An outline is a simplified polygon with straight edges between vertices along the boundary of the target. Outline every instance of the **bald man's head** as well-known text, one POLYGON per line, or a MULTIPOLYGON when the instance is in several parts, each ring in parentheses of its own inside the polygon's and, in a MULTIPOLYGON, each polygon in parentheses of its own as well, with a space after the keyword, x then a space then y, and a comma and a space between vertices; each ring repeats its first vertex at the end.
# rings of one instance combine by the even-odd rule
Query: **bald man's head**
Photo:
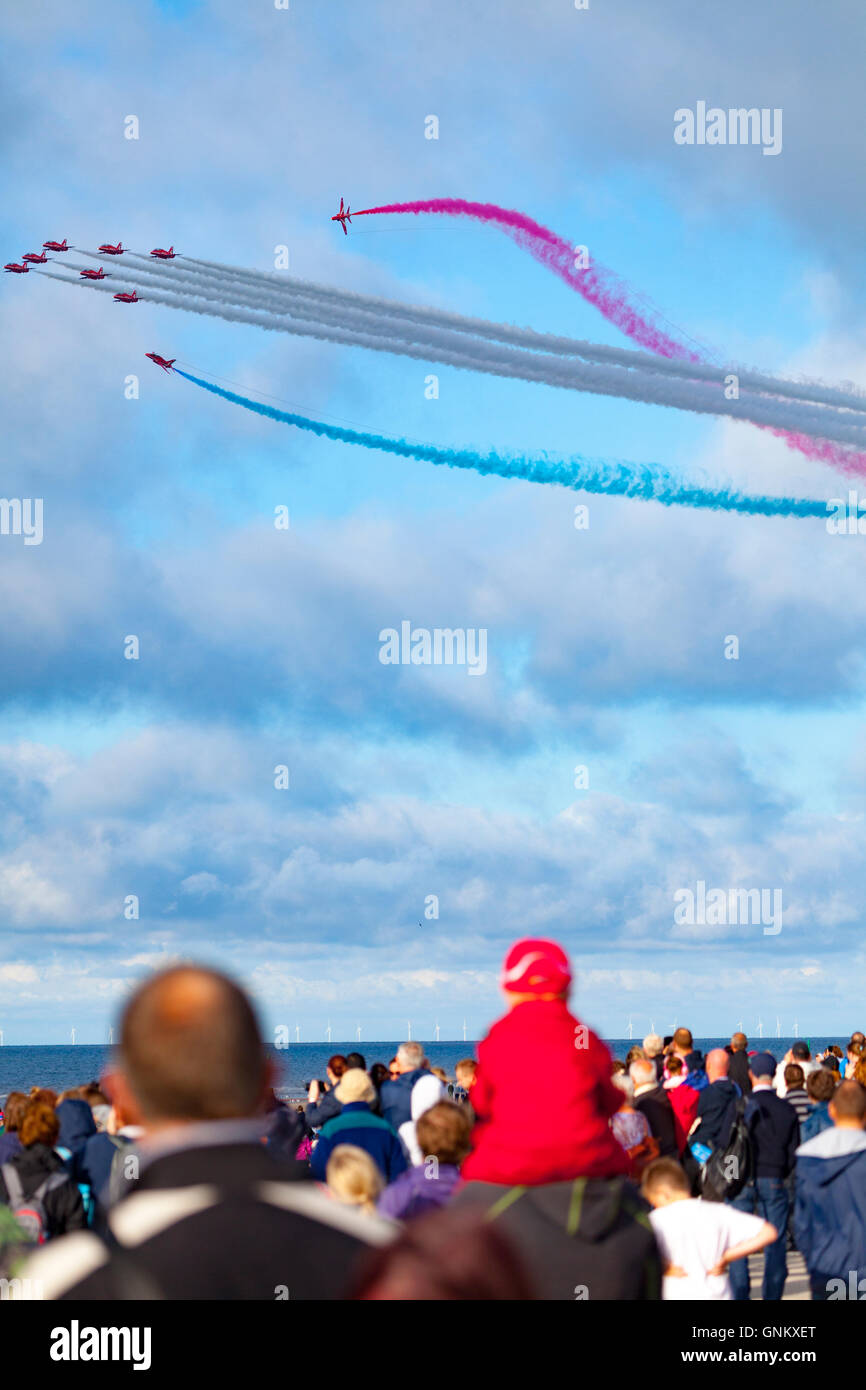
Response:
POLYGON ((729 1068, 729 1054, 722 1048, 715 1048, 708 1053, 705 1066, 707 1077, 710 1083, 727 1077, 729 1068))
POLYGON ((129 1002, 122 1019, 120 1051, 121 1071, 143 1122, 214 1120, 250 1116, 259 1109, 269 1078, 269 1066, 255 1014, 246 995, 233 981, 217 972, 193 966, 180 966, 155 975, 140 987, 129 1002))

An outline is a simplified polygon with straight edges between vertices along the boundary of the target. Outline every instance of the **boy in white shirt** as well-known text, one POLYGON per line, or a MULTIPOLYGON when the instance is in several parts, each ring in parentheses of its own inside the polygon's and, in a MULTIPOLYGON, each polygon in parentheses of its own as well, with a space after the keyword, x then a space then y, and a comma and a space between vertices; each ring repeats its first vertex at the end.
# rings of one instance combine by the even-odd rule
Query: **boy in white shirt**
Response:
POLYGON ((640 1189, 653 1208, 650 1219, 662 1257, 664 1274, 662 1296, 664 1300, 732 1300, 732 1294, 727 1268, 730 1263, 762 1249, 777 1239, 777 1230, 770 1222, 722 1203, 691 1198, 689 1180, 680 1165, 671 1158, 660 1158, 646 1166, 640 1189))

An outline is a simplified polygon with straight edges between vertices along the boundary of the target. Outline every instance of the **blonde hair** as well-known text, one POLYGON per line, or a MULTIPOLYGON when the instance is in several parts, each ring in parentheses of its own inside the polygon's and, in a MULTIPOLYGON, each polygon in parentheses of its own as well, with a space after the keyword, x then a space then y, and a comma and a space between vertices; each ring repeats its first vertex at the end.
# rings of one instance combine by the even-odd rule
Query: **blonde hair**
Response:
POLYGON ((328 1160, 326 1172, 327 1184, 333 1196, 341 1202, 354 1206, 369 1214, 375 1213, 376 1201, 385 1186, 381 1172, 369 1154, 358 1146, 347 1144, 337 1145, 328 1160))

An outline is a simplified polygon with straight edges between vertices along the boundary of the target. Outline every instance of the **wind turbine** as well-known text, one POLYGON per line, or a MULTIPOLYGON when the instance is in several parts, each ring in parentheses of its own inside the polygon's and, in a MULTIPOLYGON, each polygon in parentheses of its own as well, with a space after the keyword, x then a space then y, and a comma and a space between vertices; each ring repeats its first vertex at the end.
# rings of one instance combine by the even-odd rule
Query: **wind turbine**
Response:
POLYGON ((113 1026, 109 1026, 108 1035, 108 1044, 113 1045, 114 1038, 113 1037, 114 1031, 113 1026))
POLYGON ((655 1035, 655 1027, 654 1022, 652 1019, 650 1022, 650 1032, 655 1035))
POLYGON ((71 1041, 72 1045, 75 1045, 76 1039, 76 1030, 74 1026, 71 1029, 71 1041))
POLYGON ((0 1029, 0 1046, 4 1046, 4 1036, 3 1031, 4 1030, 0 1029))
POLYGON ((435 1041, 438 1043, 440 1040, 440 1027, 437 1020, 435 1027, 435 1041))
POLYGON ((467 1040, 467 1026, 465 1018, 463 1024, 463 1041, 466 1042, 467 1040))
POLYGON ((300 1041, 300 1034, 299 1025, 296 1025, 295 1029, 296 1035, 296 1042, 299 1043, 300 1041))
POLYGON ((794 1037, 797 1038, 799 1037, 798 1024, 798 1020, 795 1020, 794 1027, 794 1037))
POLYGON ((356 1038, 359 1043, 361 1042, 361 1025, 359 1024, 356 1030, 356 1038))
POLYGON ((762 1021, 759 1017, 757 1026, 758 1028, 758 1034, 760 1040, 763 1036, 763 1030, 762 1021))
POLYGON ((408 1033, 407 1040, 410 1041, 412 1040, 411 1033, 411 1020, 407 1021, 408 1033))
POLYGON ((331 1038, 332 1030, 329 1020, 326 1031, 327 1041, 330 1046, 331 1043, 331 1038))
POLYGON ((633 1037, 633 1028, 632 1019, 629 1015, 628 1030, 628 1037, 631 1041, 633 1037))

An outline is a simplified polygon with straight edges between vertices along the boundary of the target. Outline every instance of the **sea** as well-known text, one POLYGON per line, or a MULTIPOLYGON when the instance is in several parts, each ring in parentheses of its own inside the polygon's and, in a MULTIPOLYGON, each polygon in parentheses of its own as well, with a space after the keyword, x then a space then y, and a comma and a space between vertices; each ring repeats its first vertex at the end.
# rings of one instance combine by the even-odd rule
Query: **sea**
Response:
MULTIPOLYGON (((113 1049, 107 1045, 7 1045, 0 1047, 0 1106, 10 1090, 29 1091, 32 1086, 43 1086, 59 1092, 97 1079, 110 1067, 113 1049)), ((284 1099, 303 1099, 311 1079, 324 1079, 327 1061, 333 1053, 355 1050, 359 1044, 294 1043, 282 1050, 272 1050, 277 1075, 276 1093, 284 1099)), ((455 1064, 462 1058, 475 1055, 475 1042, 471 1041, 424 1042, 425 1052, 432 1065, 441 1067, 453 1078, 455 1064)), ((388 1063, 395 1053, 400 1040, 363 1042, 359 1047, 369 1066, 378 1061, 388 1063)), ((749 1040, 749 1048, 769 1050, 779 1061, 797 1039, 788 1036, 749 1040)), ((801 1035, 799 1040, 808 1042, 813 1053, 823 1050, 832 1043, 839 1043, 844 1050, 848 1038, 801 1035)), ((613 1057, 623 1059, 636 1039, 606 1039, 613 1057)), ((695 1038, 695 1046, 706 1054, 712 1048, 725 1046, 729 1041, 728 1037, 695 1038)))

